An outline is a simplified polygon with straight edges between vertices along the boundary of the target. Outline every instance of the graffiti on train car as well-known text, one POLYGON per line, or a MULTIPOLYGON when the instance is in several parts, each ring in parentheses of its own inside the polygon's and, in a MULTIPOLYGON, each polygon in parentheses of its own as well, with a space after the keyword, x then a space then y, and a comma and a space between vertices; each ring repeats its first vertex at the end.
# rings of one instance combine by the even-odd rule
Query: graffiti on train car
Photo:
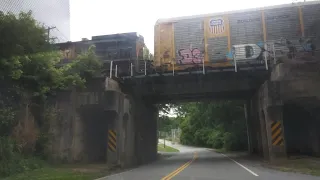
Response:
POLYGON ((275 41, 266 42, 261 42, 254 44, 241 44, 233 45, 231 50, 226 56, 228 60, 235 60, 239 61, 244 60, 261 60, 264 52, 267 51, 268 55, 273 58, 277 58, 286 57, 290 59, 297 57, 301 55, 305 55, 310 54, 308 55, 314 56, 316 51, 317 43, 313 39, 309 38, 300 38, 297 40, 290 40, 283 38, 275 41))
POLYGON ((238 61, 243 60, 256 60, 261 59, 264 50, 260 45, 256 44, 240 44, 238 45, 233 45, 231 50, 232 51, 227 54, 227 59, 233 59, 238 61))
POLYGON ((271 53, 276 55, 276 57, 285 56, 286 56, 289 58, 293 58, 298 56, 301 54, 306 55, 306 53, 312 55, 310 56, 314 56, 316 49, 316 42, 311 38, 300 38, 297 40, 290 40, 283 38, 282 38, 279 40, 274 42, 274 51, 276 51, 271 53))
POLYGON ((203 54, 198 48, 195 48, 191 49, 180 49, 178 50, 178 54, 180 59, 177 60, 177 63, 180 64, 197 64, 202 63, 202 62, 204 58, 203 54))

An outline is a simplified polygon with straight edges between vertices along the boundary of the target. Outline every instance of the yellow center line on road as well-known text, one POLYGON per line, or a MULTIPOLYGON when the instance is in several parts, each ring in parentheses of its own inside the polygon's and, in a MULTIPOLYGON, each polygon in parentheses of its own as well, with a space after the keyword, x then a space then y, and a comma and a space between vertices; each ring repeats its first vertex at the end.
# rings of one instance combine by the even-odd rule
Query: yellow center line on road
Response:
POLYGON ((169 180, 181 172, 190 165, 193 161, 197 159, 197 153, 195 152, 192 159, 175 170, 166 176, 161 179, 162 180, 169 180))

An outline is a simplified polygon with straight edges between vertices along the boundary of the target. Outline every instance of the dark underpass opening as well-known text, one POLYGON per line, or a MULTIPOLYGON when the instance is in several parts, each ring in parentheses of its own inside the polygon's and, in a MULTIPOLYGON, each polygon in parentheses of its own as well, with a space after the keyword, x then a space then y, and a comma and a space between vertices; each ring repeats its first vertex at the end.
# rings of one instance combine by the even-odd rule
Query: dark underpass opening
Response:
POLYGON ((93 163, 103 163, 107 162, 107 157, 108 127, 110 126, 110 122, 116 117, 116 113, 103 110, 100 106, 96 105, 87 105, 79 109, 82 123, 78 125, 84 127, 77 127, 83 130, 83 136, 82 145, 84 149, 82 160, 83 159, 88 162, 93 163))
POLYGON ((284 129, 286 145, 288 156, 295 156, 300 155, 313 156, 317 155, 317 150, 318 138, 317 127, 319 127, 319 123, 316 118, 314 111, 308 107, 304 107, 295 103, 288 103, 284 105, 283 112, 284 129))

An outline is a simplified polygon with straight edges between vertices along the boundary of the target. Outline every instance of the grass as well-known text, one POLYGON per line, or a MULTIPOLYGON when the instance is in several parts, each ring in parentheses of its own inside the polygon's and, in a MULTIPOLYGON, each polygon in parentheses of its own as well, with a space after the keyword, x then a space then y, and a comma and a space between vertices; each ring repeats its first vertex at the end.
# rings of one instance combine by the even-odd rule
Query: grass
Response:
POLYGON ((110 172, 109 168, 104 164, 102 165, 79 165, 75 166, 71 165, 66 165, 62 167, 47 167, 15 175, 6 178, 3 180, 58 180, 91 180, 108 175, 110 172))
POLYGON ((320 176, 320 161, 319 159, 311 158, 303 158, 299 159, 292 159, 286 160, 279 162, 266 165, 270 168, 278 170, 285 172, 295 172, 299 173, 308 174, 316 176, 320 176))
POLYGON ((158 144, 158 151, 163 152, 178 152, 180 151, 172 147, 166 145, 164 148, 164 144, 158 144))

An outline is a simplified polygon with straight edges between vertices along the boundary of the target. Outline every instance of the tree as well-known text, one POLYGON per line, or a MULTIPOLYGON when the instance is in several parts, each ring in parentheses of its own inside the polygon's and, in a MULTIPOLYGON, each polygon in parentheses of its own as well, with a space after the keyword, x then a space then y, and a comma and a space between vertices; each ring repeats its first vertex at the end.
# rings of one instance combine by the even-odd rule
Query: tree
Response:
MULTIPOLYGON (((15 131, 19 122, 27 122, 29 117, 29 113, 32 114, 32 107, 47 107, 48 102, 46 97, 50 97, 59 91, 79 87, 85 87, 85 82, 96 75, 101 73, 102 64, 94 53, 95 47, 91 46, 86 53, 82 54, 73 62, 65 66, 59 66, 62 55, 54 46, 47 41, 45 27, 32 18, 32 11, 25 13, 21 13, 17 16, 11 13, 0 13, 0 82, 2 86, 0 89, 0 175, 7 175, 16 171, 22 171, 29 168, 27 163, 23 159, 25 155, 35 155, 35 152, 40 150, 34 147, 39 143, 45 143, 44 138, 49 131, 45 127, 47 119, 43 118, 35 118, 36 127, 40 133, 29 136, 17 133, 22 131, 15 131), (37 142, 31 142, 32 146, 25 146, 25 142, 19 144, 19 137, 24 139, 37 142), (23 118, 18 119, 17 113, 22 111, 23 109, 25 113, 23 118)), ((36 152, 41 154, 45 152, 36 152)), ((44 144, 39 147, 44 147, 44 144)))
POLYGON ((150 50, 145 46, 144 45, 143 52, 143 59, 146 60, 154 60, 154 57, 152 53, 150 53, 150 50))
POLYGON ((43 52, 47 50, 49 45, 46 38, 46 32, 45 28, 38 23, 32 16, 32 12, 30 11, 26 13, 22 12, 17 16, 10 12, 6 14, 0 11, 0 37, 1 35, 0 44, 1 47, 0 52, 0 58, 8 58, 13 56, 13 55, 17 56, 21 56, 26 54, 33 53, 43 52))
POLYGON ((224 101, 226 102, 206 103, 189 103, 181 105, 177 108, 179 112, 180 123, 180 127, 182 131, 180 138, 181 142, 186 144, 219 148, 225 147, 224 148, 232 150, 236 150, 246 148, 246 132, 245 125, 244 112, 242 102, 224 101))
POLYGON ((99 76, 102 71, 103 66, 101 61, 98 58, 95 53, 95 45, 94 47, 93 45, 89 47, 88 51, 84 53, 79 55, 73 62, 62 67, 62 79, 59 81, 62 83, 62 87, 63 89, 68 88, 70 88, 70 84, 72 86, 79 86, 84 87, 84 83, 88 80, 92 78, 92 77, 99 76))
POLYGON ((149 56, 151 61, 155 60, 154 59, 154 56, 151 52, 149 56))
POLYGON ((23 56, 27 54, 41 52, 45 51, 49 45, 45 37, 45 29, 38 24, 32 17, 32 12, 30 11, 26 13, 22 12, 17 16, 10 12, 5 14, 2 12, 0 12, 0 47, 0 76, 1 80, 9 80, 6 78, 11 78, 15 79, 19 78, 22 72, 20 68, 21 68, 21 62, 19 56, 23 56))

